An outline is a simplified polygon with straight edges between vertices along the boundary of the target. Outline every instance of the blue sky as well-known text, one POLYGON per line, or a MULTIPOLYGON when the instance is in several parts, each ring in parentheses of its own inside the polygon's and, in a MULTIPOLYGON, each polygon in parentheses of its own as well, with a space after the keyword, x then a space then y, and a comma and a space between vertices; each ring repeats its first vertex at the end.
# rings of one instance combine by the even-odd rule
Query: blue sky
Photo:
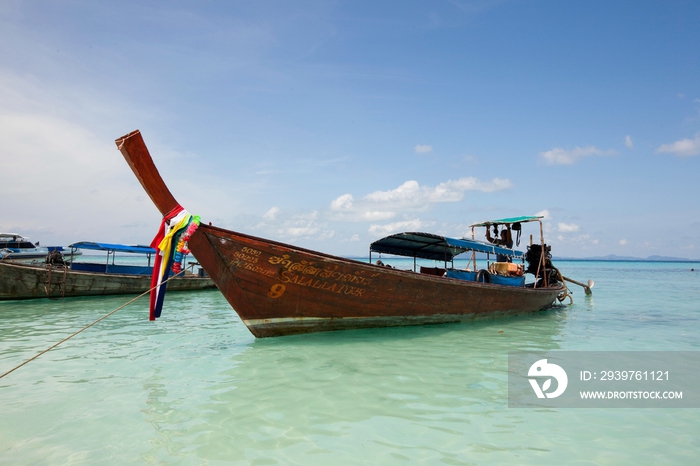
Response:
POLYGON ((521 215, 545 215, 545 235, 555 255, 586 257, 611 254, 645 257, 656 254, 700 259, 700 2, 598 1, 362 1, 158 2, 25 1, 5 0, 0 5, 0 155, 2 166, 0 231, 21 233, 46 245, 84 240, 148 244, 160 218, 113 144, 115 138, 139 128, 162 174, 178 201, 192 213, 223 227, 340 255, 366 255, 369 242, 398 231, 426 231, 453 236, 467 235, 471 222, 521 215))

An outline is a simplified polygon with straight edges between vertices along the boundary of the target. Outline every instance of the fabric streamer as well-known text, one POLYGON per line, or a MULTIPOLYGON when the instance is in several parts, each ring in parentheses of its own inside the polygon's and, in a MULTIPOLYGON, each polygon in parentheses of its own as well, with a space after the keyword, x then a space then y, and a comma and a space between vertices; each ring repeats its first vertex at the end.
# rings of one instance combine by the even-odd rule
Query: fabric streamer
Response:
POLYGON ((157 250, 151 282, 152 291, 150 297, 149 320, 154 320, 161 316, 162 309, 167 283, 162 283, 167 279, 171 272, 177 274, 182 272, 182 263, 184 256, 190 253, 188 246, 188 240, 198 227, 200 223, 200 217, 191 215, 179 205, 164 216, 159 229, 150 246, 157 250))

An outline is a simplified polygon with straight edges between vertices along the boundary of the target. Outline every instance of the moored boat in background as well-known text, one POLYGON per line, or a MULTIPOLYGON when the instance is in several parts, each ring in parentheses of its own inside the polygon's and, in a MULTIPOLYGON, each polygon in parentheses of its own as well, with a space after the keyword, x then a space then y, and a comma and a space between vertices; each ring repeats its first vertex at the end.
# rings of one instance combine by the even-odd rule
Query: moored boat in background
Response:
MULTIPOLYGON (((85 242, 70 244, 71 253, 64 255, 58 251, 50 252, 44 263, 27 264, 4 260, 0 261, 0 300, 8 300, 125 294, 139 294, 151 289, 151 256, 157 252, 148 246, 85 242), (83 250, 90 250, 104 252, 107 259, 103 262, 74 261, 75 253, 83 250), (146 260, 147 264, 118 263, 114 260, 117 254, 137 255, 146 260)), ((214 288, 216 284, 203 273, 194 273, 187 271, 181 276, 175 277, 166 284, 169 291, 187 291, 214 288)))
MULTIPOLYGON (((35 244, 30 241, 27 237, 14 233, 0 233, 0 259, 9 260, 19 260, 45 258, 50 252, 56 250, 64 253, 65 249, 61 246, 57 246, 41 247, 39 241, 35 244)), ((74 250, 74 257, 81 254, 81 250, 74 250)))
MULTIPOLYGON (((189 240, 189 248, 251 332, 259 338, 310 332, 357 328, 430 324, 467 321, 531 313, 553 306, 559 296, 566 293, 566 287, 553 271, 544 242, 539 245, 541 253, 534 266, 537 274, 532 285, 514 286, 390 268, 335 256, 220 228, 202 223, 189 240)), ((160 177, 138 129, 116 140, 116 144, 145 190, 163 216, 166 226, 175 213, 183 210, 160 177)), ((453 246, 444 240, 443 254, 453 246)))

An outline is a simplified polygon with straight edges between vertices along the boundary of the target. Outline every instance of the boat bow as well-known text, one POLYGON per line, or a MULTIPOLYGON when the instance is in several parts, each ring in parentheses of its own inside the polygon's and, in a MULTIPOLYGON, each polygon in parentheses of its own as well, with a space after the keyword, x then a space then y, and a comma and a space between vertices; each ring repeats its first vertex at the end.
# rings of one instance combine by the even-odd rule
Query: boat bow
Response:
POLYGON ((139 130, 136 130, 128 134, 117 139, 115 143, 144 189, 160 212, 164 216, 176 208, 179 204, 169 190, 159 173, 152 159, 139 130))

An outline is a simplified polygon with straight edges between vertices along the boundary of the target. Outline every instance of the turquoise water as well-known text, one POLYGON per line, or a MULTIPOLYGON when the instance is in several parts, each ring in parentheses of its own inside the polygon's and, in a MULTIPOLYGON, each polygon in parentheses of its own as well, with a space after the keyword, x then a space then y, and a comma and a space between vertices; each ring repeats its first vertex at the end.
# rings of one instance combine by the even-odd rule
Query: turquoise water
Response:
MULTIPOLYGON (((696 409, 514 409, 507 406, 507 352, 521 350, 700 350, 700 263, 557 262, 564 275, 581 281, 596 280, 592 298, 572 284, 575 304, 525 317, 470 324, 351 331, 255 340, 217 291, 167 294, 163 318, 149 323, 146 298, 136 302, 0 380, 0 464, 239 464, 243 465, 408 464, 533 464, 696 464, 700 451, 700 412, 696 409)), ((126 296, 0 303, 0 374, 130 300, 126 296)))

